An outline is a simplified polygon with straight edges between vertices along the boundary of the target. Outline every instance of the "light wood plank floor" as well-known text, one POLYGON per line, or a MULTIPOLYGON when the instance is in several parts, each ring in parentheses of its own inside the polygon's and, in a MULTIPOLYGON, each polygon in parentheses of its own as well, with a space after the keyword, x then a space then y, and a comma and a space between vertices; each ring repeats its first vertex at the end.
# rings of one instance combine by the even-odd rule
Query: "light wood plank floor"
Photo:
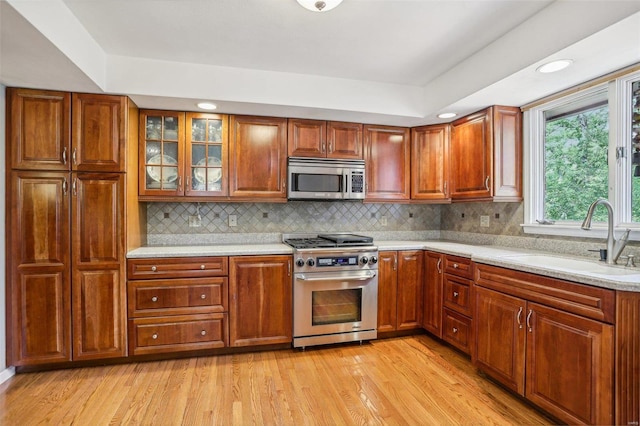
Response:
POLYGON ((5 425, 108 425, 251 425, 363 425, 367 424, 420 425, 550 424, 551 420, 477 373, 467 358, 425 335, 373 341, 361 346, 356 344, 311 348, 304 352, 297 350, 272 351, 44 372, 19 374, 0 386, 0 424, 5 425))

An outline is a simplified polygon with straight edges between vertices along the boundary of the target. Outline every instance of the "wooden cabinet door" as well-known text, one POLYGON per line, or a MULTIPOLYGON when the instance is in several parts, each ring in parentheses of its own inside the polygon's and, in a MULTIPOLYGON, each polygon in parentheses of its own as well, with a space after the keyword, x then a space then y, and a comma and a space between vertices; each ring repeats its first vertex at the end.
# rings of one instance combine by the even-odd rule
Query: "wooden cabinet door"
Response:
POLYGON ((411 199, 435 201, 448 200, 449 160, 449 140, 450 128, 449 124, 438 125, 419 127, 411 130, 412 145, 411 152, 412 161, 411 172, 411 199))
POLYGON ((474 314, 475 328, 475 339, 474 362, 477 367, 513 391, 523 396, 525 391, 525 353, 526 333, 525 322, 527 310, 525 300, 480 287, 475 287, 475 310, 474 314))
POLYGON ((364 154, 366 165, 366 201, 409 200, 410 196, 410 132, 408 128, 382 126, 364 125, 365 150, 364 154))
POLYGON ((124 231, 124 174, 103 174, 74 173, 72 188, 72 277, 74 349, 74 360, 93 359, 126 356, 126 303, 125 274, 124 231))
POLYGON ((378 313, 377 318, 378 324, 378 332, 396 331, 397 327, 397 298, 398 280, 397 276, 398 262, 398 254, 394 251, 380 251, 378 258, 378 313))
POLYGON ((184 112, 169 111, 141 110, 139 116, 139 186, 138 193, 143 198, 158 197, 184 196, 184 191, 183 181, 184 177, 185 137, 185 116, 184 112))
POLYGON ((614 420, 613 413, 613 397, 614 327, 610 325, 529 302, 527 308, 526 388, 525 392, 528 399, 560 420, 569 424, 612 424, 614 420))
POLYGON ((70 131, 71 97, 70 93, 25 89, 8 88, 7 93, 7 155, 12 169, 65 171, 70 169, 71 142, 70 131))
POLYGON ((442 339, 442 307, 443 275, 443 254, 428 251, 424 253, 423 308, 423 328, 442 339))
POLYGON ((228 196, 228 116, 220 114, 186 113, 185 180, 185 196, 228 196))
POLYGON ((363 129, 363 125, 358 123, 340 122, 329 121, 327 125, 327 157, 331 158, 350 159, 363 159, 363 142, 362 137, 363 129))
POLYGON ((295 157, 327 157, 327 145, 326 138, 327 128, 326 121, 299 119, 288 119, 288 155, 295 157))
POLYGON ((248 199, 269 199, 273 201, 286 201, 287 120, 283 118, 273 118, 242 116, 231 116, 230 139, 229 169, 230 181, 229 196, 248 199))
POLYGON ((522 201, 522 114, 519 107, 492 106, 494 161, 493 196, 494 201, 522 201))
POLYGON ((8 210, 7 249, 7 280, 8 302, 7 306, 8 332, 7 336, 9 365, 21 366, 66 361, 71 361, 71 305, 69 241, 69 173, 53 173, 14 171, 11 175, 8 210))
POLYGON ((492 139, 492 130, 488 110, 485 110, 452 122, 451 135, 450 160, 451 170, 451 199, 490 199, 492 195, 493 158, 492 139))
POLYGON ((397 330, 420 328, 422 324, 423 270, 423 253, 420 249, 416 251, 402 251, 398 252, 398 270, 397 285, 398 289, 397 300, 397 330))
POLYGON ((229 258, 229 296, 230 346, 248 346, 287 343, 292 342, 292 291, 291 256, 239 256, 229 258))
POLYGON ((127 99, 123 96, 118 96, 74 93, 72 99, 72 148, 71 161, 73 170, 99 172, 124 172, 126 168, 125 158, 126 148, 126 127, 127 99))

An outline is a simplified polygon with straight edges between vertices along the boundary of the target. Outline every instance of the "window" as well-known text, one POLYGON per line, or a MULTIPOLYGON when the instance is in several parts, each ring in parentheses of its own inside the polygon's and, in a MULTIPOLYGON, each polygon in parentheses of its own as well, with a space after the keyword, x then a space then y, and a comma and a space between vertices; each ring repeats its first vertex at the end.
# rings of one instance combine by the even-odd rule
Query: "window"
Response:
POLYGON ((524 230, 528 233, 592 237, 607 236, 604 231, 607 214, 606 209, 599 207, 594 211, 594 231, 583 231, 580 226, 590 204, 598 198, 608 199, 614 207, 614 225, 618 228, 633 228, 632 239, 640 239, 640 71, 565 96, 559 97, 525 111, 525 217, 524 230))

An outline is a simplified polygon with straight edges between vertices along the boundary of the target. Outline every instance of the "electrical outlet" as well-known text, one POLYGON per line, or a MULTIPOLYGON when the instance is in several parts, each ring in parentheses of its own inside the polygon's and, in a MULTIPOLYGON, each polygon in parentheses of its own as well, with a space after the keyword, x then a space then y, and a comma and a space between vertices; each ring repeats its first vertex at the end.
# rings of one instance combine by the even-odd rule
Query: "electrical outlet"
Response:
POLYGON ((234 227, 237 226, 237 215, 229 215, 228 218, 228 224, 230 227, 234 227))
POLYGON ((490 217, 487 215, 481 215, 480 218, 480 226, 483 227, 489 227, 490 221, 490 217))
POLYGON ((194 216, 189 216, 189 227, 201 227, 201 217, 200 217, 196 215, 192 215, 194 216))
POLYGON ((383 215, 384 216, 381 216, 380 220, 381 226, 387 226, 387 217, 383 215))

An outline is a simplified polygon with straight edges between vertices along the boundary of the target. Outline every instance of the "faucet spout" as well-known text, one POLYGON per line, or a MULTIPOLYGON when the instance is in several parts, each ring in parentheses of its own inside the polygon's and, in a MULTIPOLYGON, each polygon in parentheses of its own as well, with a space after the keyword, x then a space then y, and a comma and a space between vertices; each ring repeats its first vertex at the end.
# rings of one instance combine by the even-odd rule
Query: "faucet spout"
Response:
POLYGON ((598 199, 591 204, 588 209, 587 214, 582 224, 582 229, 587 230, 591 229, 591 223, 594 211, 597 206, 601 204, 605 206, 608 214, 607 219, 608 224, 607 245, 607 249, 606 264, 615 264, 620 255, 625 247, 629 236, 630 230, 629 228, 617 242, 615 238, 613 223, 613 208, 610 202, 605 199, 598 199))

